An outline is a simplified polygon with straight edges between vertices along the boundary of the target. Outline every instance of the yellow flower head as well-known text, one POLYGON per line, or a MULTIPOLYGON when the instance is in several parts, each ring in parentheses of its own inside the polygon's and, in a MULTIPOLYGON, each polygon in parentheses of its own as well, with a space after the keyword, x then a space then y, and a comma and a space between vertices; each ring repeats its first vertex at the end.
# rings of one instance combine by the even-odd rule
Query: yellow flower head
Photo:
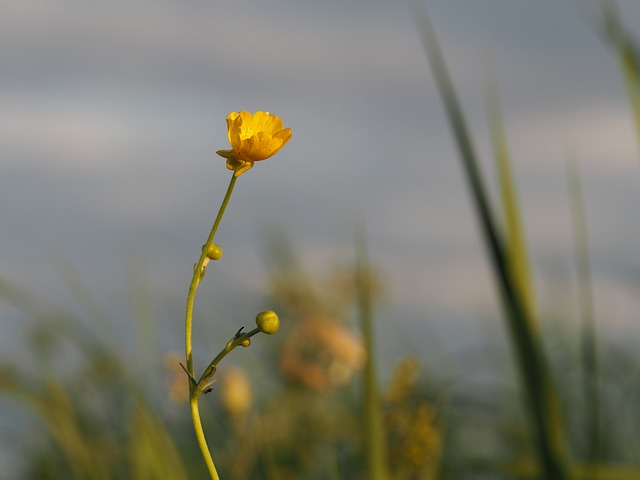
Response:
POLYGON ((233 150, 218 150, 217 154, 227 159, 227 168, 235 171, 234 176, 238 176, 252 168, 255 161, 264 160, 274 155, 288 142, 292 135, 290 127, 285 129, 282 120, 277 116, 260 110, 253 114, 246 111, 232 112, 227 116, 228 138, 233 150))

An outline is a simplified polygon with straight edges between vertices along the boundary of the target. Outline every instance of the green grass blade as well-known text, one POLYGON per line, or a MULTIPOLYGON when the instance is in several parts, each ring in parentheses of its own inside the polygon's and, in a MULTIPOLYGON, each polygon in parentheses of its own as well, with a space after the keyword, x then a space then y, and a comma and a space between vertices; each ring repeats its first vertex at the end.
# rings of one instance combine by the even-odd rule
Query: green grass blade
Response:
POLYGON ((366 361, 363 371, 363 406, 368 478, 372 480, 388 480, 387 451, 383 422, 382 409, 377 372, 373 318, 372 279, 371 270, 362 227, 357 231, 357 245, 358 259, 356 268, 357 272, 358 306, 366 353, 366 361))
POLYGON ((574 160, 570 156, 567 166, 568 187, 570 195, 576 269, 580 310, 580 314, 582 321, 581 330, 581 358, 583 382, 583 389, 587 410, 587 416, 588 448, 586 458, 589 463, 597 463, 600 459, 600 419, 598 367, 596 345, 596 331, 590 268, 586 218, 584 206, 580 173, 574 160))
POLYGON ((187 480, 188 476, 177 447, 163 423, 157 416, 150 411, 144 403, 140 402, 136 406, 131 423, 131 434, 128 452, 131 478, 142 480, 151 480, 162 478, 181 480, 187 480))
POLYGON ((507 264, 524 307, 527 312, 527 318, 530 322, 531 331, 538 333, 539 327, 537 317, 534 287, 531 273, 525 232, 521 219, 520 211, 515 182, 513 178, 511 164, 498 95, 494 88, 489 90, 488 97, 488 110, 494 148, 494 152, 499 179, 505 228, 505 244, 507 264))
POLYGON ((498 283, 518 364, 521 379, 526 394, 528 411, 536 440, 535 445, 544 478, 560 480, 568 478, 563 455, 563 443, 556 433, 559 429, 556 407, 541 345, 531 328, 531 321, 510 272, 501 234, 498 230, 479 169, 477 159, 459 101, 424 5, 415 1, 414 5, 418 29, 440 93, 467 177, 469 186, 479 220, 482 233, 498 283))
POLYGON ((143 375, 150 375, 153 371, 155 360, 158 356, 158 338, 157 317, 154 307, 150 282, 147 275, 147 269, 142 257, 136 257, 129 260, 129 301, 133 315, 132 319, 136 334, 136 346, 138 374, 143 375))
POLYGON ((604 35, 606 36, 606 40, 612 45, 616 52, 619 62, 628 96, 630 105, 635 119, 636 132, 639 148, 640 146, 640 49, 620 22, 615 2, 611 0, 602 0, 602 7, 605 23, 604 35))

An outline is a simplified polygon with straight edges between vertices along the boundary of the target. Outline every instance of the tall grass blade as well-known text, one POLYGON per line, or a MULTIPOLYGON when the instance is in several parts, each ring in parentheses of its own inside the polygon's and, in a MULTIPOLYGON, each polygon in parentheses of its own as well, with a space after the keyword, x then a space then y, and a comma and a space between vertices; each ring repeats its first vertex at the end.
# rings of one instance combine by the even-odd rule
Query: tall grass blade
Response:
POLYGON ((576 270, 581 320, 581 358, 583 382, 583 391, 587 409, 587 417, 586 422, 588 435, 586 460, 594 466, 600 459, 600 436, 599 378, 596 344, 596 333, 588 242, 586 218, 584 206, 580 173, 575 161, 570 156, 567 165, 567 175, 571 206, 576 270))
POLYGON ((388 480, 387 452, 379 387, 377 373, 373 319, 372 280, 371 270, 362 226, 357 232, 357 274, 358 306, 366 353, 366 361, 363 371, 363 404, 367 465, 367 478, 374 480, 388 480))
POLYGON ((129 270, 129 301, 133 315, 133 319, 136 335, 136 347, 138 370, 139 374, 148 375, 153 371, 155 359, 157 358, 158 344, 157 316, 154 308, 150 282, 146 274, 147 270, 142 258, 132 258, 128 263, 131 266, 129 270))
POLYGON ((61 256, 56 259, 56 265, 63 280, 87 317, 95 327, 104 344, 116 354, 122 354, 122 343, 118 335, 115 331, 105 312, 100 306, 87 286, 82 277, 81 273, 76 270, 70 260, 61 256))
POLYGON ((22 392, 26 400, 26 404, 39 414, 53 439, 65 458, 74 478, 81 478, 89 480, 107 480, 111 478, 112 468, 112 463, 109 458, 99 447, 99 437, 85 431, 71 398, 65 390, 64 385, 50 379, 46 386, 46 391, 44 395, 22 392))
POLYGON ((496 275, 512 341, 517 358, 521 380, 526 395, 528 411, 532 424, 538 457, 544 478, 560 480, 569 478, 563 457, 563 442, 554 432, 558 431, 557 416, 552 388, 540 342, 533 331, 532 324, 509 268, 502 237, 497 227, 479 170, 476 156, 459 101, 424 5, 416 0, 413 4, 419 33, 442 99, 459 152, 480 223, 482 234, 496 275))
POLYGON ((624 80, 631 108, 634 115, 638 145, 640 149, 640 48, 634 40, 621 24, 615 2, 612 0, 602 0, 601 4, 604 17, 605 25, 604 34, 615 49, 617 55, 624 80))
POLYGON ((505 228, 505 251, 509 271, 527 314, 527 317, 531 323, 530 327, 533 332, 539 332, 539 324, 536 309, 535 294, 531 272, 525 233, 521 218, 518 198, 515 183, 513 179, 511 164, 498 94, 495 88, 490 88, 488 94, 488 109, 495 157, 499 180, 505 228))
MULTIPOLYGON (((517 293, 521 299, 526 318, 534 342, 541 345, 541 337, 540 324, 536 304, 534 283, 531 271, 525 230, 522 222, 516 188, 516 183, 513 178, 511 163, 501 111, 499 97, 496 89, 490 90, 488 96, 488 108, 500 188, 505 228, 505 254, 507 262, 507 268, 517 293)), ((559 401, 554 388, 548 391, 550 411, 549 416, 550 433, 554 442, 561 444, 564 435, 560 413, 559 401)))
POLYGON ((128 451, 131 477, 140 480, 152 480, 162 478, 169 478, 173 480, 187 480, 188 476, 177 448, 162 422, 151 413, 143 403, 138 403, 134 411, 134 416, 131 422, 131 430, 130 446, 128 451))

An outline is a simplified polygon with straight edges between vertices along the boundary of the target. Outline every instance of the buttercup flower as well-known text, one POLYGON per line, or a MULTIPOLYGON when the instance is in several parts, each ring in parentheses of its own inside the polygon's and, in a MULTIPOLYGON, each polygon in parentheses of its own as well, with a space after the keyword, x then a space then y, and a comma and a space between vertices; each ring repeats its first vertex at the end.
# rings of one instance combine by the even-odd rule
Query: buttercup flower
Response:
POLYGON ((227 116, 228 136, 232 150, 218 150, 217 154, 227 159, 227 168, 234 171, 236 177, 253 167, 254 162, 267 159, 277 153, 288 141, 292 135, 290 127, 285 129, 282 121, 278 116, 262 111, 258 111, 253 114, 246 111, 232 112, 227 116))

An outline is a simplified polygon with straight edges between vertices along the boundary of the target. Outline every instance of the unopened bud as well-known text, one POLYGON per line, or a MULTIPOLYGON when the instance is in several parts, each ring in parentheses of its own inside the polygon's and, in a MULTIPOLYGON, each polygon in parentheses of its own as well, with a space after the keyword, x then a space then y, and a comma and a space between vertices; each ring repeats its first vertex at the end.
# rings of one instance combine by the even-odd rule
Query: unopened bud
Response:
POLYGON ((207 250, 206 254, 207 258, 211 259, 212 260, 219 260, 222 256, 222 250, 220 246, 214 243, 212 243, 207 250))
POLYGON ((269 335, 274 334, 278 331, 280 324, 279 319, 277 315, 274 311, 269 310, 259 313, 256 317, 256 324, 260 331, 269 335))

